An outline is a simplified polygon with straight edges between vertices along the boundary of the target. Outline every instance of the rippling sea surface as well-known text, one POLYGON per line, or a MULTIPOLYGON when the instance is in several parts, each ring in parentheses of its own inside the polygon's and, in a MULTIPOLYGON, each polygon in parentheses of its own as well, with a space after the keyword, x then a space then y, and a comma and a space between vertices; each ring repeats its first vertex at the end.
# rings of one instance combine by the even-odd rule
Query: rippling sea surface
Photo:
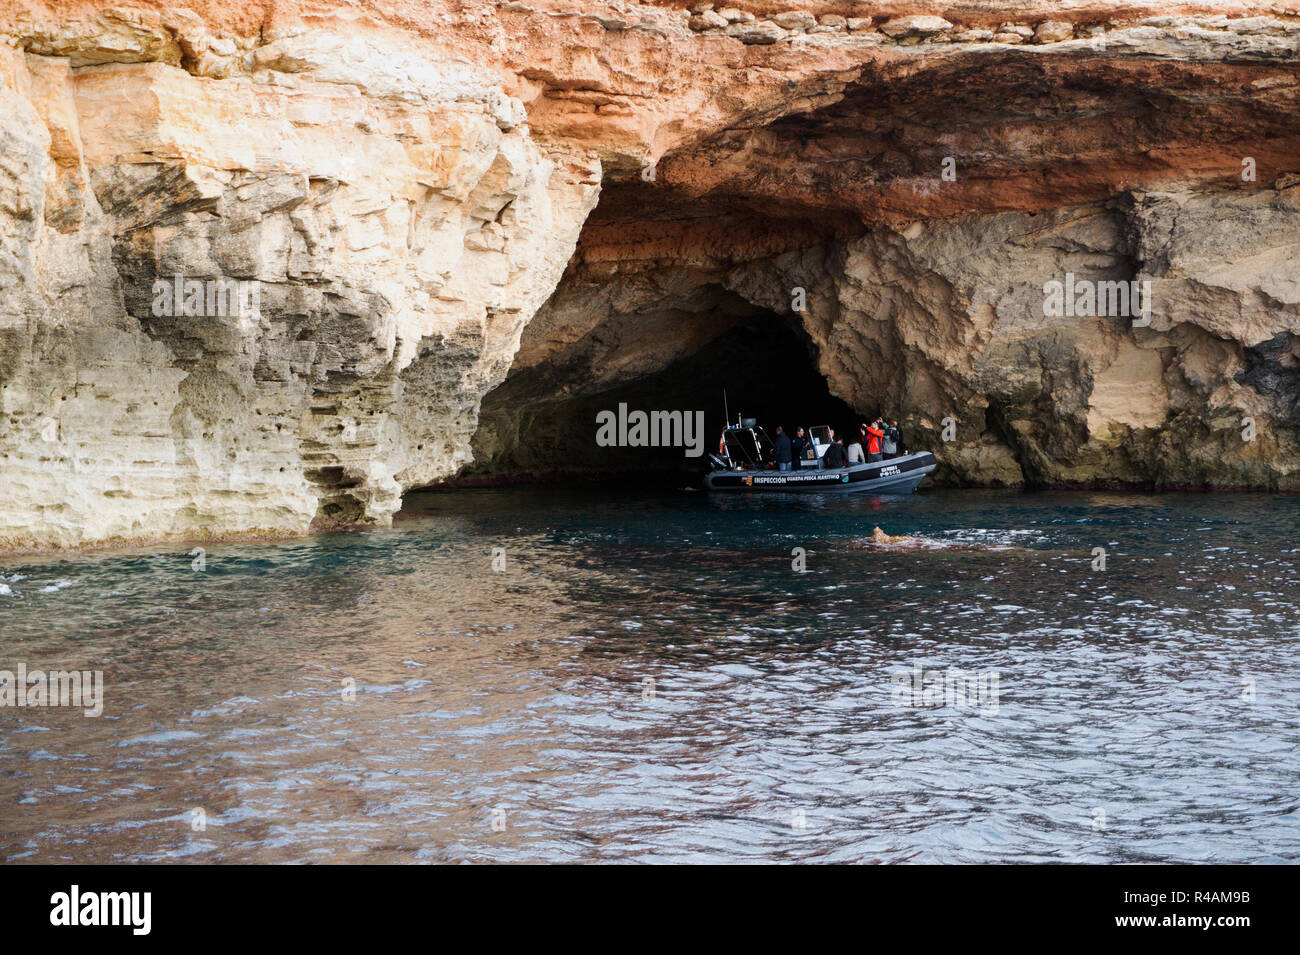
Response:
POLYGON ((208 546, 202 571, 185 545, 62 559, 16 558, 0 563, 0 668, 103 670, 106 703, 99 719, 65 708, 0 708, 0 859, 10 862, 825 861, 841 862, 1144 861, 1264 862, 1300 860, 1300 497, 937 492, 901 499, 711 497, 697 492, 615 494, 530 488, 414 494, 392 530, 318 536, 286 543, 208 546), (868 543, 872 527, 923 537, 921 549, 884 550, 868 543), (965 674, 965 698, 934 683, 965 674))

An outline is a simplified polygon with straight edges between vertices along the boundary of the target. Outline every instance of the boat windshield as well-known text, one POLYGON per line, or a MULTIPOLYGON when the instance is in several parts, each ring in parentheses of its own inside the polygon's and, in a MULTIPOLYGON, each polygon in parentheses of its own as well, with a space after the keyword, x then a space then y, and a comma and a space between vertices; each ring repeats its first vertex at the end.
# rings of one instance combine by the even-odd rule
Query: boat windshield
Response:
POLYGON ((724 432, 724 442, 728 458, 736 468, 763 468, 775 461, 774 448, 771 441, 761 428, 749 428, 733 427, 724 432))
POLYGON ((808 429, 811 438, 818 458, 822 457, 831 442, 830 431, 829 426, 813 426, 808 429))

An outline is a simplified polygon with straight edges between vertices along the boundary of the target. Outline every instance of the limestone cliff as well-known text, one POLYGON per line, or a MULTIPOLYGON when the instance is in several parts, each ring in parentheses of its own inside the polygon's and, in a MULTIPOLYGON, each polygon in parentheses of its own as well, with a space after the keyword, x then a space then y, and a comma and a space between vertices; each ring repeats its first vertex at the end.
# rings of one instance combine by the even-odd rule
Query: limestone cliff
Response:
POLYGON ((1293 3, 1016 2, 658 4, 388 0, 362 5, 329 2, 53 3, 0 0, 0 541, 7 547, 70 546, 119 540, 277 533, 390 520, 405 490, 464 474, 534 473, 602 463, 548 440, 558 432, 586 436, 572 415, 726 343, 737 328, 770 321, 799 336, 829 392, 859 414, 894 410, 916 442, 940 448, 950 481, 1300 488, 1300 12, 1293 3), (1048 314, 1044 285, 1067 277, 1150 288, 1150 314, 1048 314), (227 284, 240 307, 210 307, 227 284))
POLYGON ((586 149, 539 145, 491 70, 441 57, 429 58, 400 35, 294 26, 252 37, 213 35, 194 14, 111 11, 20 36, 21 49, 1 45, 3 294, 0 298, 1 455, 0 536, 14 542, 66 544, 156 536, 304 530, 310 525, 387 521, 405 489, 451 475, 466 462, 479 399, 505 376, 525 323, 552 292, 599 190, 599 163, 586 149), (180 277, 183 282, 229 279, 252 286, 243 309, 182 309, 158 295, 180 277))

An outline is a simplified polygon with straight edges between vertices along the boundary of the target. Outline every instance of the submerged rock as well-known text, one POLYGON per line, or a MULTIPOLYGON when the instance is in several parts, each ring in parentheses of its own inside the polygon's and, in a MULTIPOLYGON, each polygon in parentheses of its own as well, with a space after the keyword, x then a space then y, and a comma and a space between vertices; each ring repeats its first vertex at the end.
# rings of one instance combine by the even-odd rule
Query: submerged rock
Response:
POLYGON ((879 545, 887 545, 910 544, 919 545, 922 543, 919 539, 905 535, 890 535, 886 533, 878 526, 874 527, 870 538, 873 543, 879 545))

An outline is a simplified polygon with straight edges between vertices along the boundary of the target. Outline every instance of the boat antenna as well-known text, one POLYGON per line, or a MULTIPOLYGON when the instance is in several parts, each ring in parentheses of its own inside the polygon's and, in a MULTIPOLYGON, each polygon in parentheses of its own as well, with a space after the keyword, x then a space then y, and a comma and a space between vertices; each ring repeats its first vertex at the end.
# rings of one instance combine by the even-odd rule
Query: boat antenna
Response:
POLYGON ((727 405, 726 391, 724 387, 723 391, 724 397, 724 424, 726 427, 730 427, 729 420, 729 409, 727 405))

